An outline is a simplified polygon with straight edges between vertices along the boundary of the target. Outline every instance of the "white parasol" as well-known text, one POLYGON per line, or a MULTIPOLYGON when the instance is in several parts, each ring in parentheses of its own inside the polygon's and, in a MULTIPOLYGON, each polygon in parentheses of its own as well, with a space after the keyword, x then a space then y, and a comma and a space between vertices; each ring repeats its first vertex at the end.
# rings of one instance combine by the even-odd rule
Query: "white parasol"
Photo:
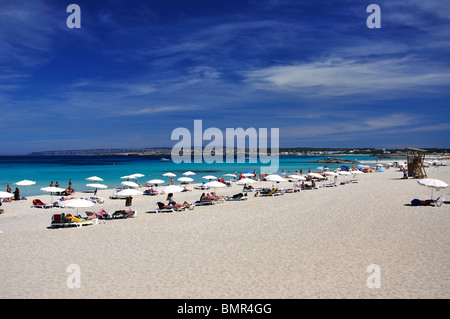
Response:
POLYGON ((139 188, 139 185, 137 183, 129 181, 128 181, 121 182, 122 185, 134 188, 139 188))
POLYGON ((171 185, 169 186, 168 186, 162 189, 162 192, 166 193, 170 193, 181 192, 184 190, 184 187, 182 187, 175 185, 171 185))
POLYGON ((27 180, 24 180, 14 183, 15 185, 20 186, 28 187, 29 186, 34 185, 37 183, 34 181, 27 180))
POLYGON ((244 184, 254 183, 258 182, 252 179, 246 178, 243 179, 241 179, 236 182, 236 184, 240 185, 244 184))
POLYGON ((95 176, 91 176, 91 177, 86 178, 86 180, 91 181, 97 182, 102 181, 103 181, 103 179, 99 177, 95 176))
POLYGON ((188 177, 182 177, 177 179, 179 180, 177 181, 188 183, 193 182, 193 179, 188 177))
POLYGON ((282 177, 281 176, 274 174, 272 174, 267 176, 264 178, 268 181, 275 182, 282 182, 287 181, 282 177))
POLYGON ((10 198, 14 196, 15 195, 8 192, 0 191, 0 199, 10 198))
POLYGON ((423 186, 432 188, 431 199, 433 199, 433 189, 436 189, 437 191, 448 187, 449 185, 446 183, 440 180, 436 179, 429 179, 429 178, 427 179, 419 180, 418 183, 423 186))

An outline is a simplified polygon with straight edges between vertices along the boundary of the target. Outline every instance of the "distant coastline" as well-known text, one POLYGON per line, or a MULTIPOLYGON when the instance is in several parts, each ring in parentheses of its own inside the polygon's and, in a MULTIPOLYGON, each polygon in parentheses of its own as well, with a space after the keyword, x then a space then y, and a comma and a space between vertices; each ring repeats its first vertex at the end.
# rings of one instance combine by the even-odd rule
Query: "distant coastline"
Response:
MULTIPOLYGON (((279 148, 279 156, 360 156, 365 155, 383 158, 406 158, 406 154, 405 149, 386 149, 364 148, 322 148, 300 147, 292 147, 288 148, 279 148)), ((168 147, 159 147, 155 148, 125 148, 103 149, 71 150, 54 150, 30 152, 26 156, 159 156, 163 157, 171 155, 172 148, 168 147)), ((450 149, 423 148, 427 151, 427 155, 450 156, 450 149)), ((255 149, 245 149, 246 154, 255 154, 259 151, 255 149)), ((234 153, 237 154, 237 149, 234 149, 234 153)), ((222 154, 227 154, 224 149, 222 154)), ((190 154, 194 155, 193 150, 190 154)))

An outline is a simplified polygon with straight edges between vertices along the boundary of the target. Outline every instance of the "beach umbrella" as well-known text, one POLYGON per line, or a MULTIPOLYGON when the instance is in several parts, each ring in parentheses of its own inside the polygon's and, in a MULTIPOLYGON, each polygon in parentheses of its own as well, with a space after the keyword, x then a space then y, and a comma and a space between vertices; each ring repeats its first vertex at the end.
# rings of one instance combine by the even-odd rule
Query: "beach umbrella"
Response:
POLYGON ((91 177, 86 178, 86 180, 91 181, 97 182, 102 181, 103 181, 103 179, 99 177, 95 176, 91 176, 91 177))
POLYGON ((133 175, 128 175, 120 177, 120 179, 135 179, 137 178, 133 175))
POLYGON ((107 187, 109 186, 102 184, 96 183, 92 183, 90 184, 86 184, 87 187, 94 188, 97 190, 98 188, 103 189, 109 188, 107 187))
POLYGON ((186 176, 195 175, 195 173, 191 171, 188 171, 182 174, 182 175, 186 176))
POLYGON ((287 176, 292 179, 299 180, 306 180, 306 178, 300 175, 296 175, 295 174, 287 176))
POLYGON ((208 180, 211 179, 217 179, 217 177, 210 175, 206 175, 208 176, 203 176, 203 178, 208 180))
POLYGON ((164 180, 158 179, 153 179, 146 182, 149 184, 161 184, 165 182, 164 180))
POLYGON ((104 189, 108 188, 108 186, 103 184, 97 183, 93 183, 89 184, 86 184, 87 187, 95 188, 99 188, 104 189))
POLYGON ((10 198, 14 196, 14 194, 8 192, 0 191, 0 199, 10 198))
POLYGON ((81 208, 86 208, 94 206, 95 203, 92 201, 84 199, 70 199, 72 200, 63 201, 59 203, 59 207, 66 208, 76 208, 77 210, 77 216, 78 214, 78 209, 81 208))
POLYGON ((176 175, 176 174, 169 172, 161 175, 169 177, 175 177, 176 175))
POLYGON ((115 195, 122 196, 128 196, 141 195, 144 193, 140 191, 135 189, 125 189, 116 193, 115 195))
POLYGON ((270 175, 269 175, 265 177, 266 181, 278 182, 282 182, 287 181, 282 177, 278 175, 272 174, 270 175))
POLYGON ((42 191, 47 192, 51 194, 51 200, 53 203, 53 194, 56 193, 61 193, 65 191, 65 189, 57 187, 49 186, 50 187, 46 187, 39 189, 42 191))
POLYGON ((236 175, 234 174, 225 174, 222 176, 227 176, 236 178, 236 175))
POLYGON ((175 185, 169 185, 171 186, 164 187, 162 190, 162 192, 166 193, 170 193, 181 192, 184 190, 184 187, 179 186, 175 185))
POLYGON ((215 193, 216 189, 216 188, 220 188, 227 187, 225 184, 217 181, 211 181, 213 182, 209 182, 205 184, 204 185, 210 188, 213 188, 215 193))
POLYGON ((252 179, 246 178, 245 178, 243 179, 242 179, 236 182, 236 184, 240 185, 244 184, 254 183, 258 182, 252 179))
POLYGON ((48 186, 50 187, 46 187, 39 189, 42 191, 50 193, 60 193, 65 191, 65 189, 58 187, 48 186))
POLYGON ((135 189, 125 189, 116 193, 115 195, 126 197, 129 197, 139 195, 143 195, 143 192, 140 191, 135 189))
POLYGON ((242 176, 247 177, 253 176, 256 174, 252 173, 245 173, 243 174, 242 175, 242 176))
POLYGON ((437 191, 448 187, 449 185, 446 183, 440 180, 436 179, 431 179, 427 178, 429 179, 423 179, 418 181, 419 184, 423 186, 432 188, 431 199, 433 199, 433 189, 436 189, 437 191))
POLYGON ((92 201, 84 199, 69 199, 71 200, 63 201, 59 204, 60 207, 79 208, 85 208, 94 206, 95 203, 92 201))
POLYGON ((22 186, 30 186, 36 184, 36 182, 34 181, 27 180, 24 180, 14 183, 15 185, 22 186))
POLYGON ((322 179, 324 178, 324 176, 320 174, 312 172, 310 173, 307 174, 307 175, 313 178, 322 179))
POLYGON ((188 177, 180 177, 182 178, 178 178, 178 182, 179 181, 187 183, 193 182, 193 179, 188 177))
POLYGON ((143 177, 146 175, 140 173, 137 173, 130 175, 133 176, 136 178, 143 177))
POLYGON ((139 188, 139 185, 137 183, 129 181, 128 181, 121 182, 122 185, 134 188, 139 188))
POLYGON ((29 186, 34 185, 37 183, 34 181, 27 180, 24 180, 14 183, 15 185, 20 186, 28 187, 29 186))

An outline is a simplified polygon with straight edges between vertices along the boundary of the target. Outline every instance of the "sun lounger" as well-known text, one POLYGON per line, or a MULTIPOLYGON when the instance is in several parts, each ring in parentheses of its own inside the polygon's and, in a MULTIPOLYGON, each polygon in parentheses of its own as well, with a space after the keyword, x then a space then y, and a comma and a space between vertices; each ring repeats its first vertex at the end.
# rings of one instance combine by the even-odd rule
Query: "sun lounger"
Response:
POLYGON ((132 218, 136 217, 137 213, 137 211, 135 210, 128 210, 130 211, 124 210, 117 210, 119 211, 115 211, 112 215, 113 220, 114 219, 123 218, 132 218))
POLYGON ((88 217, 93 216, 95 216, 100 219, 110 219, 111 217, 107 212, 102 209, 99 213, 92 211, 85 211, 85 212, 88 217))
POLYGON ((217 199, 205 199, 197 201, 193 204, 196 206, 214 205, 217 204, 222 203, 226 200, 224 198, 221 198, 217 199))
POLYGON ((182 211, 189 209, 191 210, 194 209, 194 205, 185 206, 177 207, 171 205, 168 207, 164 207, 167 205, 165 205, 161 202, 157 202, 158 208, 156 209, 155 210, 156 213, 166 213, 182 211))
POLYGON ((267 191, 262 191, 260 194, 260 196, 277 196, 282 195, 285 193, 280 191, 279 192, 278 188, 274 188, 270 190, 266 192, 267 191))
POLYGON ((322 187, 336 187, 339 185, 336 183, 331 183, 327 184, 323 184, 322 187))
POLYGON ((232 196, 229 196, 224 199, 227 201, 238 201, 247 200, 248 198, 247 194, 239 193, 232 196))
POLYGON ((64 227, 79 227, 89 225, 94 225, 98 223, 98 219, 97 218, 91 219, 86 219, 74 216, 70 214, 64 215, 66 214, 56 214, 52 215, 51 228, 64 227))
POLYGON ((99 204, 104 203, 104 198, 102 197, 93 196, 89 198, 86 199, 91 201, 93 201, 91 202, 97 203, 99 204))
POLYGON ((194 189, 206 190, 211 189, 209 187, 202 185, 198 185, 200 186, 195 186, 194 189))
POLYGON ((44 203, 39 199, 34 199, 33 201, 33 205, 32 207, 39 208, 48 209, 46 208, 51 208, 54 206, 50 204, 46 204, 44 203))
POLYGON ((159 194, 157 190, 152 190, 148 189, 143 192, 144 195, 150 195, 152 196, 157 195, 159 194))

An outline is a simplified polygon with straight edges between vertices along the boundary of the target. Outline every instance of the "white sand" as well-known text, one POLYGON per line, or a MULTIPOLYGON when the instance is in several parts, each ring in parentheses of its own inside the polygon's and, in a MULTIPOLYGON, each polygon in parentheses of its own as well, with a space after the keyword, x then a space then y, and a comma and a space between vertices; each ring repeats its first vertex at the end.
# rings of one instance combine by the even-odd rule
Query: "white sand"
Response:
MULTIPOLYGON (((227 202, 213 206, 198 207, 190 211, 162 214, 148 213, 155 209, 157 201, 165 201, 165 195, 133 197, 133 207, 139 214, 133 219, 100 221, 98 225, 61 229, 48 229, 53 213, 70 213, 76 210, 58 208, 44 209, 31 208, 31 196, 27 201, 4 203, 5 214, 0 215, 0 298, 450 298, 450 204, 444 204, 440 207, 407 207, 413 198, 426 199, 430 198, 431 190, 419 185, 415 179, 401 180, 402 173, 390 168, 383 173, 364 174, 357 176, 361 183, 301 192, 275 197, 251 197, 245 202, 227 202), (381 288, 368 288, 366 283, 369 274, 366 270, 370 264, 379 265, 381 272, 381 288), (69 288, 66 283, 70 274, 66 270, 71 263, 80 266, 81 288, 69 288)), ((107 199, 113 190, 104 190, 97 193, 105 198, 105 203, 94 206, 95 210, 105 209, 109 212, 124 208, 124 201, 107 199)), ((427 168, 428 177, 438 178, 450 184, 450 167, 427 168)), ((193 202, 199 198, 202 191, 197 190, 187 193, 175 193, 174 200, 193 202)), ((217 194, 234 194, 242 191, 242 187, 235 185, 230 188, 217 190, 217 194)), ((446 200, 450 200, 450 188, 439 192, 446 200)), ((41 195, 40 200, 50 203, 50 195, 41 195)), ((273 185, 262 182, 256 185, 273 185)), ((80 198, 87 194, 77 193, 80 198)))

